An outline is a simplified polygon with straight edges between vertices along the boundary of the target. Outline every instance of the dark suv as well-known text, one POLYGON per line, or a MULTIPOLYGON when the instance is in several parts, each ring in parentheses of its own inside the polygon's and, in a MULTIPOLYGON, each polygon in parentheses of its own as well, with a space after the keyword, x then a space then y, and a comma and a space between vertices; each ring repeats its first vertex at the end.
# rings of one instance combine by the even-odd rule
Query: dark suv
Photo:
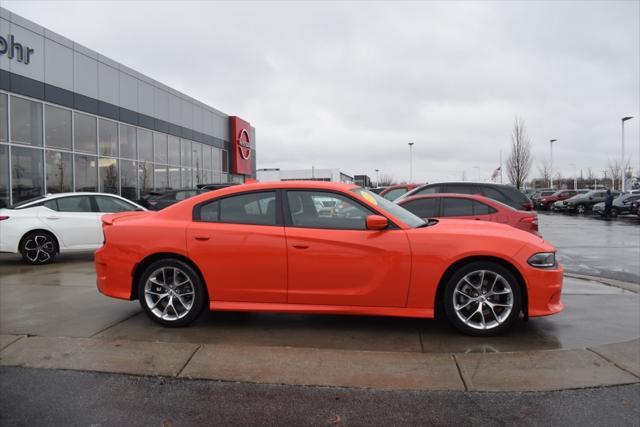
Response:
MULTIPOLYGON (((606 201, 607 195, 607 190, 593 190, 586 193, 568 199, 563 202, 564 210, 570 212, 576 212, 582 214, 592 209, 595 204, 606 201)), ((612 189, 611 193, 615 199, 621 192, 612 189)))
POLYGON ((499 201, 518 210, 532 210, 533 207, 531 201, 522 192, 515 188, 507 185, 484 183, 462 182, 451 182, 447 183, 441 183, 427 184, 416 188, 406 193, 397 199, 396 202, 402 199, 413 196, 425 194, 442 193, 477 194, 499 201))

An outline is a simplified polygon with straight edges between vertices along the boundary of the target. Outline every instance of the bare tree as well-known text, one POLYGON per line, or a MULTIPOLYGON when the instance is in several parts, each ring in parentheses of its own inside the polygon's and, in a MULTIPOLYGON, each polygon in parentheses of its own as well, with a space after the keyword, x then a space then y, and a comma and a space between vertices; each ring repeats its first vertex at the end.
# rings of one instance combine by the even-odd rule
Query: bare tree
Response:
POLYGON ((531 146, 531 142, 527 133, 524 121, 515 117, 511 139, 511 152, 507 160, 507 174, 511 183, 515 185, 518 189, 522 188, 529 174, 532 165, 531 146))
POLYGON ((622 165, 620 161, 616 160, 609 159, 607 167, 607 171, 612 182, 612 188, 615 189, 616 187, 616 183, 621 183, 622 171, 622 165))
POLYGON ((551 169, 549 161, 545 160, 543 160, 538 166, 538 173, 540 178, 543 182, 543 185, 549 185, 550 188, 551 169))
POLYGON ((395 182, 394 178, 390 175, 382 173, 380 176, 379 181, 377 185, 380 186, 389 186, 394 184, 395 182))

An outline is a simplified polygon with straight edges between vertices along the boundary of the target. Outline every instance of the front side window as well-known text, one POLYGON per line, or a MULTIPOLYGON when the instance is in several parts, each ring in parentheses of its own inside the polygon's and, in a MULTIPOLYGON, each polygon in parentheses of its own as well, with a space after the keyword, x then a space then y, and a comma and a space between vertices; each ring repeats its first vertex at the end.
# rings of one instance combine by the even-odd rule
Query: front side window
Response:
POLYGON ((473 201, 468 199, 456 198, 442 198, 442 217, 457 216, 473 216, 473 201))
POLYGON ((114 197, 104 196, 94 196, 99 212, 106 213, 115 213, 119 212, 136 211, 137 207, 129 203, 114 197))
POLYGON ((421 218, 432 218, 437 216, 436 208, 437 208, 437 198, 427 198, 423 199, 418 199, 410 201, 401 205, 406 209, 415 215, 421 218))
POLYGON ((201 221, 245 224, 262 225, 276 225, 276 196, 275 192, 259 192, 232 196, 206 203, 199 208, 199 218, 201 221))
POLYGON ((59 212, 93 212, 89 196, 72 196, 68 197, 63 197, 56 199, 57 203, 57 207, 59 212))
POLYGON ((348 198, 334 193, 324 192, 288 190, 287 195, 293 226, 309 228, 360 230, 366 230, 366 216, 373 214, 370 210, 348 198))

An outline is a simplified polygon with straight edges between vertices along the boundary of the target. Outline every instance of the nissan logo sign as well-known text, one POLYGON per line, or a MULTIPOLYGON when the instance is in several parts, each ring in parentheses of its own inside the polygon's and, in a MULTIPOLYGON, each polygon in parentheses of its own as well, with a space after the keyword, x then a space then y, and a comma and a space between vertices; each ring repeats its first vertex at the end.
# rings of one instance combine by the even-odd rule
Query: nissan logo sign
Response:
POLYGON ((246 160, 250 159, 251 153, 251 149, 249 135, 248 131, 246 129, 242 129, 238 136, 238 145, 241 157, 246 160))

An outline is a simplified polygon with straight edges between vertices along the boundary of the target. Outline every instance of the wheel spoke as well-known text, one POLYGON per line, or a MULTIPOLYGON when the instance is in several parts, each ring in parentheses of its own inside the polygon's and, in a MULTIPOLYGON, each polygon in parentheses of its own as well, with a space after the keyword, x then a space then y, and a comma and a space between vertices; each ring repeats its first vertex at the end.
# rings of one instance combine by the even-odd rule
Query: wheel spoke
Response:
MULTIPOLYGON (((160 302, 161 301, 169 295, 168 293, 161 295, 150 308, 152 311, 160 302)), ((166 310, 166 305, 165 307, 165 312, 166 310)))
POLYGON ((456 311, 460 311, 468 306, 472 303, 478 301, 475 299, 471 299, 461 306, 454 307, 456 311))
POLYGON ((479 269, 468 273, 458 281, 453 291, 452 307, 458 319, 470 328, 478 330, 491 330, 502 324, 512 314, 513 306, 513 287, 502 275, 491 269, 479 269))
POLYGON ((492 293, 497 282, 500 276, 499 276, 496 274, 493 282, 490 288, 490 289, 487 294, 491 294, 492 293))

